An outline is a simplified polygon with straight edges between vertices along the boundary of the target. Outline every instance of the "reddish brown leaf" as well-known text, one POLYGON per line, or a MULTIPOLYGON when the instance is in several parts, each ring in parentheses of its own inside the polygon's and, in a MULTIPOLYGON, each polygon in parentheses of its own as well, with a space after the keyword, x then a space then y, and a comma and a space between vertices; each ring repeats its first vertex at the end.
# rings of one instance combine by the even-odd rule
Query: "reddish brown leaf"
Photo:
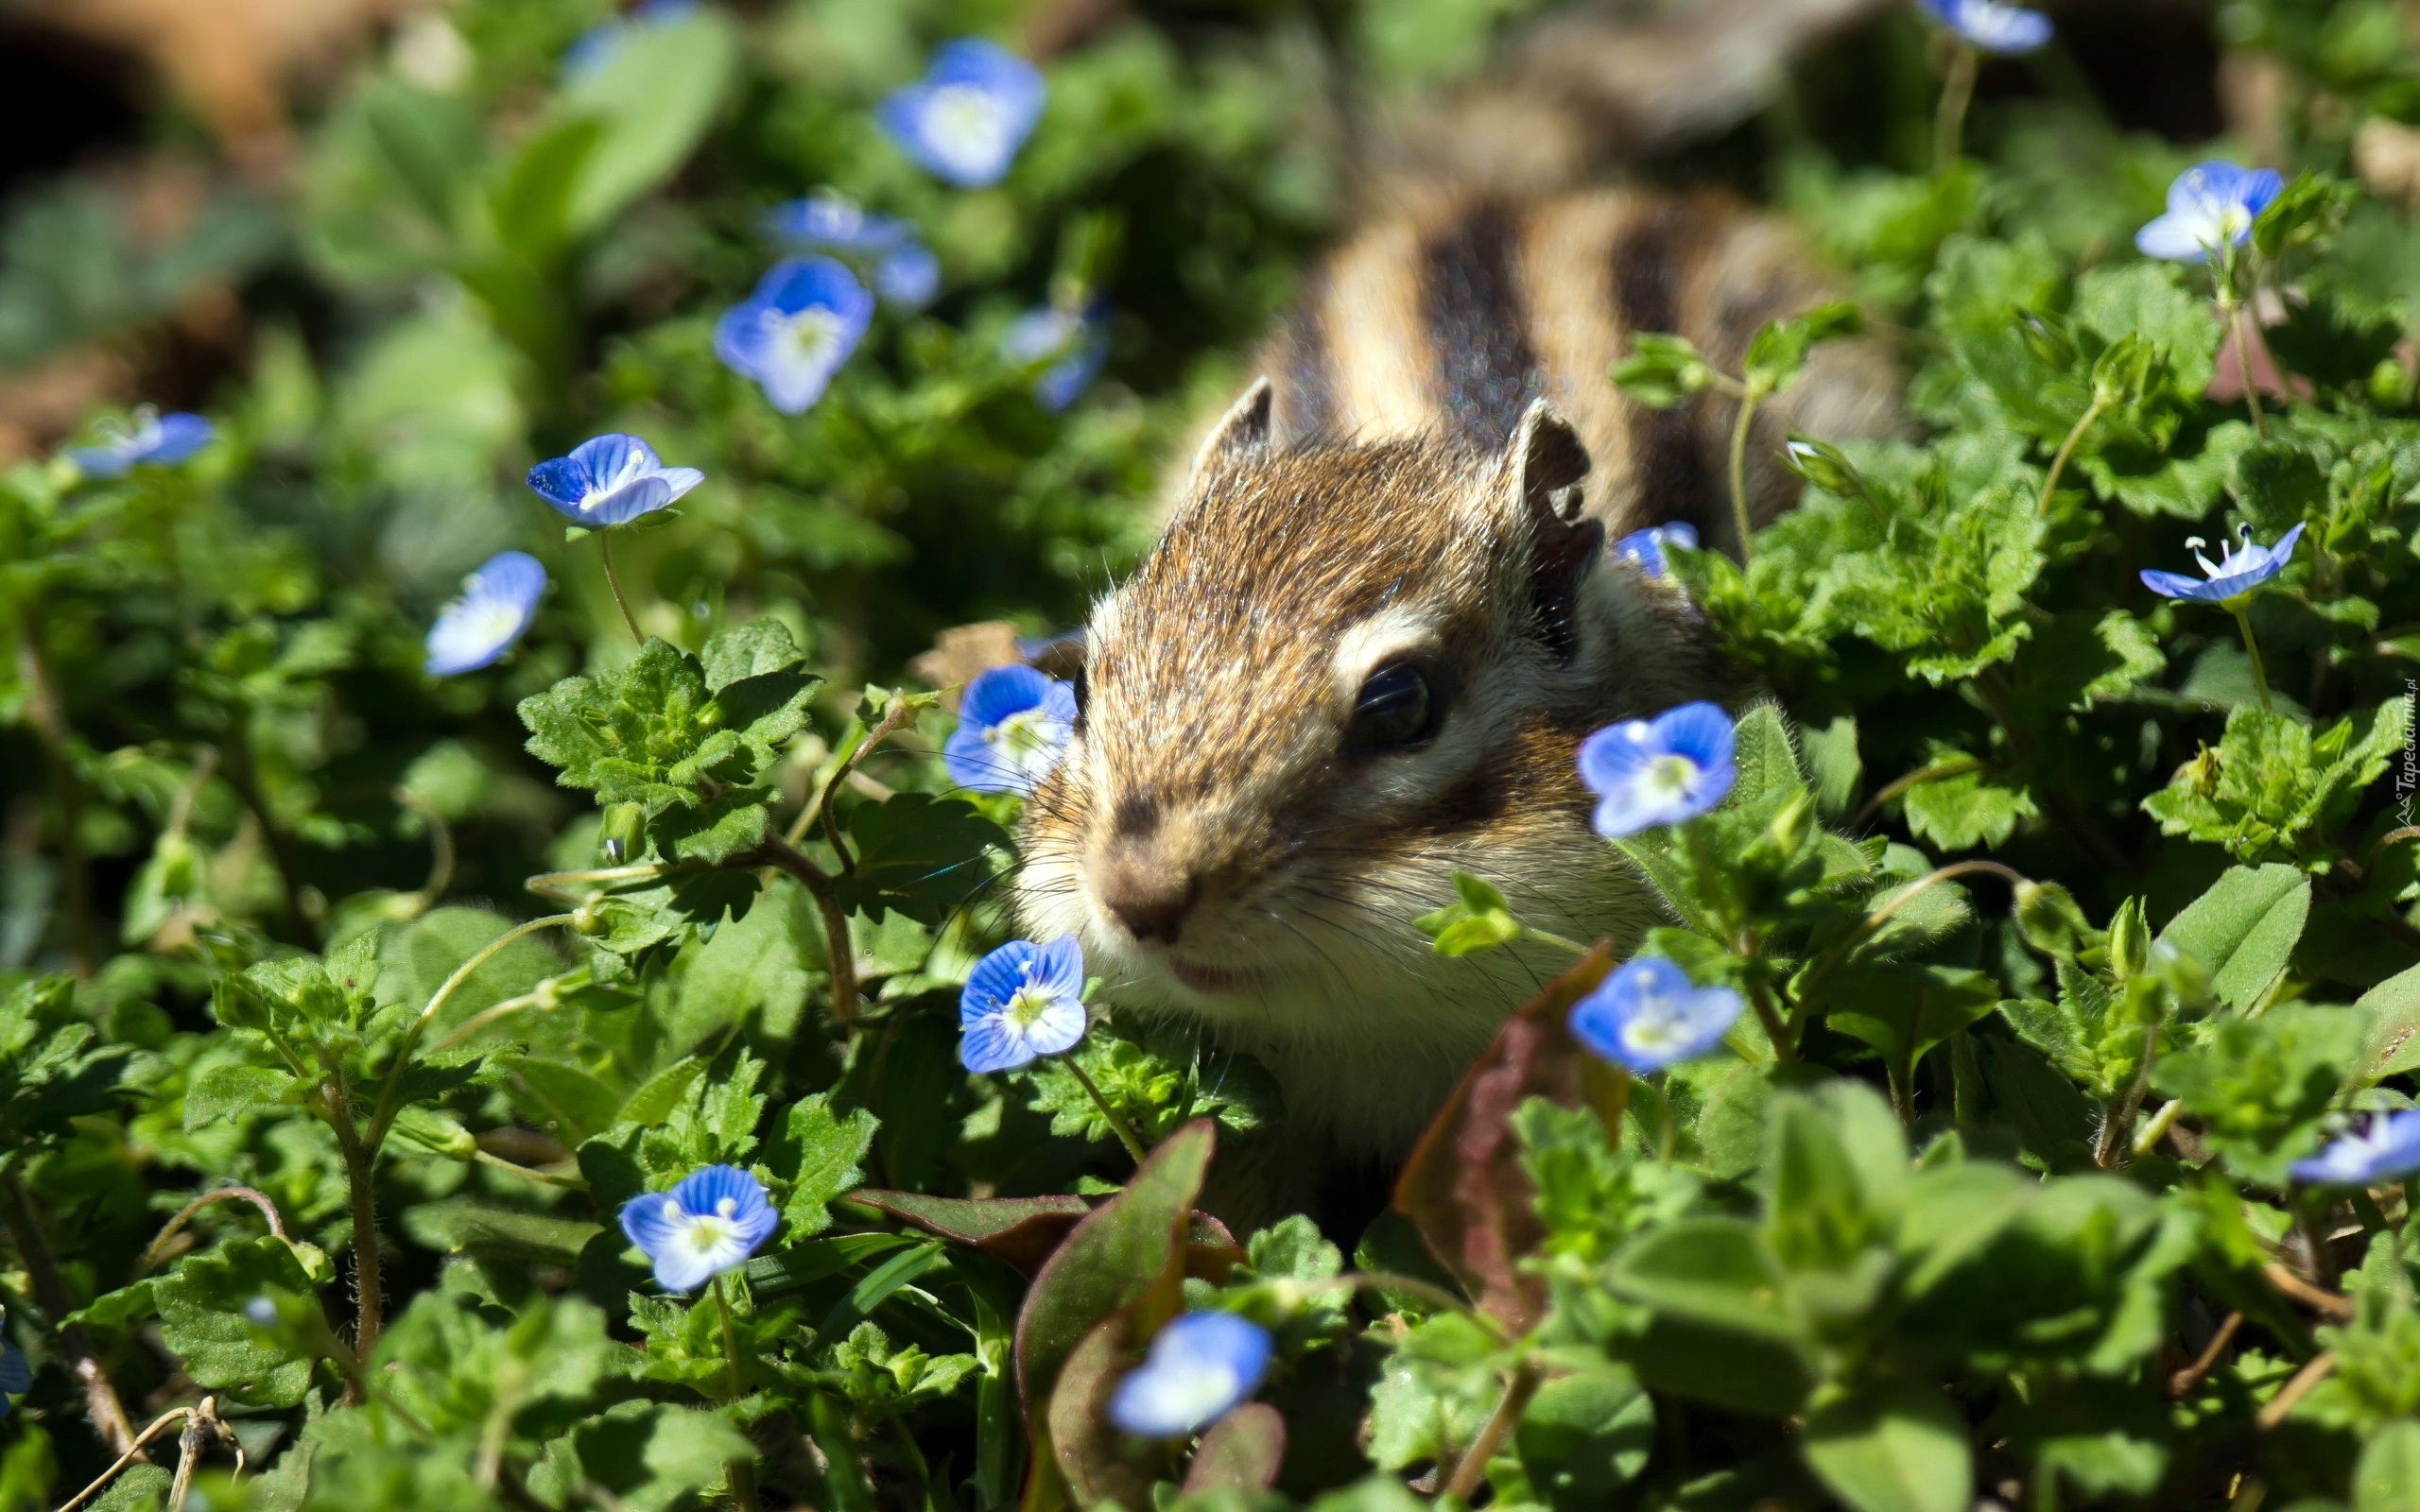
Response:
POLYGON ((1114 1386, 1139 1362, 1132 1310, 1120 1310, 1095 1326, 1064 1361, 1046 1411, 1046 1440, 1076 1504, 1085 1508, 1109 1501, 1129 1507, 1148 1507, 1153 1474, 1134 1443, 1110 1426, 1104 1414, 1114 1386))
POLYGON ((1424 1135, 1398 1180, 1393 1204, 1411 1218, 1434 1257, 1458 1280, 1478 1307, 1515 1332, 1526 1331, 1544 1310, 1543 1287, 1517 1265, 1543 1239, 1543 1228, 1533 1211, 1534 1194, 1508 1118, 1528 1097, 1543 1096, 1567 1107, 1579 1107, 1610 1069, 1571 1040, 1564 1022, 1573 1004, 1601 982, 1614 964, 1608 948, 1600 945, 1509 1020, 1424 1135))
POLYGON ((867 1188, 851 1194, 849 1200, 870 1206, 934 1234, 975 1246, 1007 1263, 1027 1276, 1033 1275, 1076 1225, 1094 1210, 1082 1198, 1071 1195, 1048 1195, 1014 1198, 949 1198, 867 1188))
POLYGON ((1282 1467, 1287 1443, 1285 1419, 1273 1406, 1253 1401, 1233 1410, 1203 1435, 1184 1481, 1183 1493, 1188 1496, 1221 1489, 1253 1494, 1273 1487, 1282 1467))

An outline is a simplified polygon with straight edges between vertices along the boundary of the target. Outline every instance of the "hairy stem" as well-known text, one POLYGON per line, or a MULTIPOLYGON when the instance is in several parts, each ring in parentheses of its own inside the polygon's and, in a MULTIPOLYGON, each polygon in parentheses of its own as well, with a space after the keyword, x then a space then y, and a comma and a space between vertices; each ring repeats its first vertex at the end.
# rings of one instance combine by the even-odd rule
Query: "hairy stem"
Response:
POLYGON ((2237 622, 2248 654, 2256 686, 2264 712, 2273 710, 2269 683, 2255 634, 2244 607, 2238 602, 2227 606, 2237 622))
POLYGON ((2168 1384, 2169 1397, 2180 1399, 2190 1394, 2215 1366, 2241 1326, 2243 1319, 2241 1313, 2230 1312, 2204 1348, 2187 1366, 2172 1375, 2168 1384))
POLYGON ((612 595, 629 631, 636 644, 645 646, 646 638, 637 624, 619 582, 611 551, 611 526, 598 531, 600 558, 612 595))
POLYGON ((1538 1373, 1530 1362, 1524 1360, 1514 1370, 1499 1401, 1454 1469, 1444 1491, 1465 1503, 1482 1480, 1487 1463, 1512 1429, 1539 1383, 1538 1373))
POLYGON ((59 845, 61 899, 71 968, 78 979, 89 979, 99 965, 100 951, 94 914, 90 869, 79 827, 85 793, 73 758, 71 731, 43 643, 35 605, 29 601, 19 616, 18 633, 19 673, 27 689, 24 717, 35 732, 52 798, 60 812, 59 845))
POLYGON ((357 1357, 367 1359, 374 1346, 382 1327, 383 1289, 373 1190, 374 1146, 366 1144, 354 1124, 349 1091, 341 1072, 332 1073, 321 1087, 323 1112, 338 1141, 346 1166, 357 1290, 357 1320, 353 1348, 357 1357))
POLYGON ((2097 391, 2090 405, 2066 437, 2051 462, 2037 503, 2037 515, 2047 517, 2059 481, 2074 452, 2088 430, 2106 411, 2109 403, 2097 391))
POLYGON ((577 915, 566 913, 527 920, 510 929, 459 965, 441 984, 409 1027, 389 1066, 378 1104, 363 1143, 368 1154, 374 1159, 399 1109, 401 1081, 421 1037, 448 999, 478 968, 519 938, 545 928, 572 922, 577 915))
POLYGON ((426 881, 417 895, 424 909, 435 903, 450 884, 456 862, 455 845, 449 825, 436 809, 417 794, 399 786, 394 793, 396 802, 421 818, 428 833, 431 848, 431 866, 426 881))
POLYGON ((60 1325, 58 1321, 77 1306, 43 1237, 33 1206, 15 1167, 0 1171, 0 1221, 25 1263, 37 1298, 65 1352, 72 1358, 72 1369, 84 1392, 88 1418, 105 1444, 123 1454, 130 1452, 136 1437, 122 1403, 103 1369, 86 1331, 78 1324, 60 1325))
MULTIPOLYGON (((713 1278, 711 1285, 726 1355, 728 1401, 735 1405, 745 1396, 735 1328, 722 1276, 718 1274, 713 1278)), ((745 1457, 729 1461, 727 1471, 734 1503, 741 1512, 756 1512, 757 1499, 752 1462, 745 1457)))
POLYGON ((1963 122, 1971 105, 1979 70, 1979 58, 1973 46, 1961 43, 1954 49, 1937 110, 1934 132, 1934 165, 1936 173, 1947 171, 1962 157, 1963 122))
POLYGON ((1145 1160, 1148 1154, 1135 1132, 1110 1104, 1097 1085, 1081 1069, 1070 1056, 1061 1062, 1080 1084, 1138 1166, 1145 1160))
POLYGON ((147 1274, 165 1258, 164 1251, 173 1238, 201 1208, 220 1201, 241 1200, 250 1202, 264 1214, 272 1235, 281 1239, 286 1238, 281 1216, 272 1199, 257 1190, 243 1186, 227 1186, 206 1193, 189 1202, 168 1221, 137 1259, 131 1274, 138 1279, 147 1274))
POLYGON ((1887 785, 1865 803, 1851 819, 1846 829, 1853 833, 1859 830, 1876 816, 1890 802, 1914 787, 1936 781, 1946 780, 1981 770, 1984 765, 1979 759, 1963 755, 1945 759, 1908 774, 1887 785))
POLYGON ((1729 479, 1741 563, 1745 564, 1751 557, 1752 517, 1745 486, 1745 451, 1755 410, 1764 394, 1760 386, 1752 381, 1740 396, 1729 449, 1729 479))
POLYGON ((834 1016, 838 1022, 851 1022, 856 1018, 858 988, 855 971, 854 950, 845 911, 841 906, 830 878, 808 858, 785 840, 770 839, 750 858, 750 865, 771 865, 800 882, 809 891, 823 924, 834 1016))
POLYGON ((2234 328, 2239 369, 2250 421, 2257 438, 2266 439, 2264 416, 2259 403, 2254 366, 2254 333, 2248 303, 2236 303, 2231 311, 2230 320, 2234 328))

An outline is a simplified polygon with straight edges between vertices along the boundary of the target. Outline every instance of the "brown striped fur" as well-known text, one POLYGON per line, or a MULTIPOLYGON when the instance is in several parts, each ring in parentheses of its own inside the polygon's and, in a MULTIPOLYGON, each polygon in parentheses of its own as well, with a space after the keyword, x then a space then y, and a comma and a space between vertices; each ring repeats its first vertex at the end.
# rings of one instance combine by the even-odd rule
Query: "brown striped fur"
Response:
MULTIPOLYGON (((1642 331, 1679 332, 1733 372, 1755 327, 1830 295, 1787 230, 1725 198, 1613 189, 1538 195, 1396 178, 1359 229, 1314 271, 1263 352, 1264 379, 1209 433, 1156 548, 1089 624, 1081 712, 1069 753, 1028 804, 1017 908, 1035 938, 1075 933, 1115 1002, 1192 1020, 1270 1065, 1288 1099, 1282 1173, 1302 1179, 1333 1158, 1399 1156, 1503 1018, 1561 963, 1555 949, 1525 945, 1462 960, 1436 958, 1411 920, 1454 901, 1457 869, 1490 878, 1527 922, 1569 937, 1632 944, 1658 915, 1652 896, 1592 832, 1572 753, 1588 730, 1699 697, 1737 697, 1683 596, 1606 551, 1605 541, 1653 523, 1686 520, 1711 546, 1732 547, 1724 477, 1732 403, 1711 396, 1667 414, 1634 404, 1605 375, 1642 331), (1423 666, 1447 713, 1432 739, 1411 750, 1358 754, 1346 740, 1362 679, 1392 661, 1423 666)), ((1805 379, 1758 421, 1754 453, 1770 455, 1789 430, 1838 439, 1887 430, 1896 382, 1876 348, 1848 343, 1820 349, 1805 379)), ((1795 482, 1767 462, 1750 489, 1760 520, 1788 506, 1795 482)), ((1277 1211, 1305 1194, 1282 1181, 1260 1198, 1277 1211)))

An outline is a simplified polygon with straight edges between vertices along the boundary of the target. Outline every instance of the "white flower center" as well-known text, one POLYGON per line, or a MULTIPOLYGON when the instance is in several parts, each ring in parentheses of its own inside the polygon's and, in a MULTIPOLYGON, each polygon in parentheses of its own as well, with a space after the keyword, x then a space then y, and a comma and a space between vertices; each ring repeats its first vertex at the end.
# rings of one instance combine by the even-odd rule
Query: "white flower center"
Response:
MULTIPOLYGON (((737 1236, 735 1226, 729 1222, 729 1214, 725 1212, 718 1215, 693 1215, 685 1219, 682 1239, 701 1254, 712 1253, 723 1246, 736 1242, 737 1236)), ((731 1206, 728 1198, 717 1207, 723 1209, 731 1206)))
POLYGON ((787 358, 798 367, 820 368, 830 364, 841 341, 841 322, 837 313, 827 308, 816 307, 779 318, 783 327, 782 337, 787 347, 787 358))
POLYGON ((1028 777, 1038 777, 1054 765, 1069 733, 1065 725, 1038 706, 1011 714, 983 733, 1001 765, 1028 777))
POLYGON ((1642 1056, 1659 1057, 1685 1048, 1687 1022, 1677 1000, 1663 994, 1643 995, 1636 1008, 1622 1024, 1620 1035, 1625 1047, 1642 1056))
POLYGON ((1003 1014, 1019 1031, 1028 1031, 1048 1013, 1056 1002, 1056 995, 1039 985, 1028 983, 1017 989, 1003 1005, 1003 1014))
POLYGON ((950 84, 934 89, 927 102, 926 134, 953 158, 986 162, 998 154, 1005 139, 1007 122, 999 102, 993 94, 972 84, 950 84))
POLYGON ((1666 754, 1652 759, 1648 765, 1641 780, 1645 785, 1660 793, 1677 797, 1685 795, 1698 779, 1701 769, 1695 762, 1677 754, 1666 754))

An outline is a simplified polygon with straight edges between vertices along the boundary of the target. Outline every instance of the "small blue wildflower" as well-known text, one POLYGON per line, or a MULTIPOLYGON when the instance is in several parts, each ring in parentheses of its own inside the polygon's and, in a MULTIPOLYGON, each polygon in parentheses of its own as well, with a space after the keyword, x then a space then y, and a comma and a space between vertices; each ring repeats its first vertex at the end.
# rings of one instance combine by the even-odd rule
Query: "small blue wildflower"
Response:
POLYGON ((266 1294, 252 1296, 241 1308, 242 1315, 255 1327, 263 1329, 274 1328, 281 1318, 275 1301, 266 1294))
POLYGON ((716 325, 715 349, 724 364, 757 382, 775 410, 795 416, 814 404, 860 340, 870 321, 875 301, 846 266, 828 256, 781 261, 769 270, 747 300, 726 311, 716 325))
POLYGON ((2282 190, 2282 177, 2273 169, 2250 170, 2226 161, 2214 160, 2194 165, 2178 176, 2168 192, 2166 213, 2142 226, 2135 238, 2138 249, 2149 257, 2184 263, 2204 263, 2217 251, 2247 242, 2254 223, 2282 190))
POLYGON ((623 1204, 619 1219, 625 1234, 651 1261, 656 1280, 667 1291, 687 1292, 739 1265, 778 1228, 779 1219, 763 1186, 749 1172, 718 1163, 696 1170, 666 1193, 643 1194, 623 1204))
POLYGON ((1032 392, 1037 403, 1053 413, 1065 410, 1096 378, 1109 351, 1106 311, 1097 304, 1086 312, 1049 306, 1023 314, 1007 328, 1001 339, 1001 352, 1010 362, 1024 368, 1056 357, 1036 378, 1032 392))
POLYGON ((545 571, 536 558, 520 551, 505 551, 491 558, 465 579, 461 594, 441 610, 426 634, 424 671, 430 676, 447 676, 483 668, 499 659, 526 632, 546 582, 545 571))
POLYGON ((1922 8, 1937 21, 1979 51, 2001 55, 2018 55, 2037 51, 2050 41, 2054 29, 2048 17, 2040 12, 1993 0, 1921 0, 1922 8))
POLYGON ((2363 1133, 2344 1135, 2325 1147, 2318 1156, 2294 1162, 2290 1169, 2294 1178, 2305 1183, 2358 1187, 2367 1187, 2420 1173, 2420 1108, 2376 1114, 2363 1133))
POLYGON ((867 212, 848 198, 826 188, 804 198, 779 205, 768 214, 767 226, 773 235, 805 251, 832 253, 844 259, 873 260, 871 284, 883 301, 912 310, 929 303, 939 288, 939 264, 931 251, 915 241, 911 225, 904 220, 867 212))
POLYGON ((1000 180, 1040 118, 1047 93, 1042 74, 1031 64, 990 42, 972 38, 951 42, 937 49, 925 78, 888 94, 877 111, 878 125, 900 150, 932 174, 960 188, 985 187, 1000 180))
POLYGON ((1669 542, 1693 551, 1699 548, 1699 538, 1693 526, 1685 522, 1674 522, 1631 533, 1615 541, 1611 549, 1616 558, 1631 561, 1651 577, 1663 577, 1669 575, 1662 548, 1669 542))
POLYGON ((1164 1439, 1188 1436, 1209 1426, 1247 1400, 1263 1381, 1273 1344, 1267 1330, 1230 1312, 1206 1310, 1190 1312, 1167 1323, 1153 1338, 1144 1364, 1126 1376, 1115 1388, 1107 1406, 1107 1418, 1117 1429, 1140 1436, 1164 1439))
POLYGON ((875 292, 884 301, 906 309, 920 309, 931 302, 940 288, 940 267, 937 258, 928 249, 911 242, 885 255, 873 269, 872 280, 875 292))
POLYGON ((1735 728, 1731 716, 1712 702, 1697 701, 1670 710, 1652 720, 1630 720, 1597 730, 1581 745, 1577 760, 1583 782, 1599 797, 1593 821, 1597 833, 1607 838, 1624 837, 1651 828, 1683 822, 1710 811, 1729 793, 1736 777, 1734 763, 1735 728))
POLYGON ((1698 988, 1679 966, 1666 958, 1647 956, 1629 961, 1573 1006, 1568 1019, 1569 1031, 1589 1050, 1638 1075, 1646 1075, 1703 1054, 1718 1044, 1744 1008, 1741 994, 1727 987, 1698 988))
POLYGON ((957 785, 975 792, 1028 792, 1055 766, 1071 737, 1076 710, 1073 686, 1029 666, 1012 664, 989 668, 969 681, 960 697, 959 727, 945 742, 944 771, 957 785))
POLYGON ((2213 564, 2201 550, 2204 543, 2201 538, 2188 538, 2185 544, 2193 550, 2206 579, 2199 581, 2183 575, 2155 570, 2142 570, 2139 576, 2146 586, 2165 597, 2226 604, 2250 594, 2277 575, 2290 561, 2305 525, 2297 524, 2281 536, 2273 547, 2262 547, 2252 542, 2249 524, 2241 527, 2240 544, 2213 564))
POLYGON ((527 473, 527 485, 577 524, 595 530, 616 525, 666 507, 702 482, 704 473, 693 468, 666 468, 647 441, 626 434, 609 433, 582 443, 566 455, 540 463, 527 473))
POLYGON ((135 411, 130 424, 111 420, 98 423, 99 445, 70 450, 68 456, 87 477, 108 479, 124 476, 138 465, 173 465, 195 455, 212 440, 216 431, 210 421, 199 415, 182 412, 161 415, 148 405, 135 411))
POLYGON ((668 26, 696 11, 696 0, 644 0, 622 16, 590 28, 567 46, 558 60, 559 76, 568 83, 597 74, 636 32, 648 27, 668 26))
POLYGON ((6 1417, 13 1406, 8 1398, 29 1391, 32 1383, 32 1372, 26 1357, 10 1341, 0 1337, 0 1417, 6 1417))
POLYGON ((960 1062, 972 1073, 995 1073, 1017 1069, 1039 1057, 1066 1052, 1082 1040, 1089 1019, 1082 1000, 1083 964, 1080 942, 1070 934, 1045 944, 1017 939, 990 952, 973 966, 961 993, 960 1062))

